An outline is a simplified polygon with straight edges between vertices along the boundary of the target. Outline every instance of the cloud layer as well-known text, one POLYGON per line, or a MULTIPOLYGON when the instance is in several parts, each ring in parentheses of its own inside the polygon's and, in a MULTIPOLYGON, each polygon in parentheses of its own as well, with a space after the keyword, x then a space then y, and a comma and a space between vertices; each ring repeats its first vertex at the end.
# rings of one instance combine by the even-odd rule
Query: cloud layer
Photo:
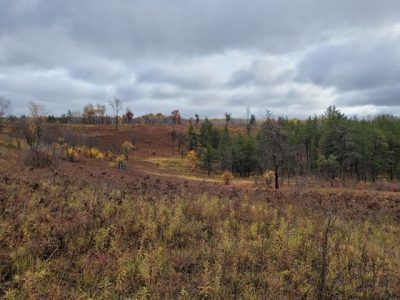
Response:
POLYGON ((300 117, 322 112, 328 105, 334 104, 350 114, 400 113, 400 1, 388 0, 383 4, 374 0, 302 1, 228 0, 180 1, 143 0, 127 1, 89 0, 85 1, 5 0, 0 2, 0 94, 12 101, 15 114, 25 113, 27 102, 34 100, 44 103, 49 111, 55 114, 65 113, 68 109, 79 110, 88 102, 105 104, 114 96, 120 97, 136 114, 161 111, 165 114, 178 107, 186 117, 194 115, 222 116, 225 111, 232 112, 235 117, 243 117, 247 106, 260 116, 266 108, 277 114, 300 117))

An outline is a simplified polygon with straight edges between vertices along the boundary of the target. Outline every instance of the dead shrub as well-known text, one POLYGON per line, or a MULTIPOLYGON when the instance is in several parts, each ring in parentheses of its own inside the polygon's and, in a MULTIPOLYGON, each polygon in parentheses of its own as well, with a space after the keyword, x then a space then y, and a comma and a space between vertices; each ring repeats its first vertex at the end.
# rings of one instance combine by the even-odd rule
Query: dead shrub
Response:
POLYGON ((50 168, 56 166, 56 159, 52 154, 45 150, 30 150, 26 155, 24 161, 25 165, 34 168, 50 168))
POLYGON ((388 182, 385 180, 381 181, 378 181, 373 184, 373 188, 378 191, 383 191, 398 192, 399 190, 399 185, 395 183, 392 182, 388 182))

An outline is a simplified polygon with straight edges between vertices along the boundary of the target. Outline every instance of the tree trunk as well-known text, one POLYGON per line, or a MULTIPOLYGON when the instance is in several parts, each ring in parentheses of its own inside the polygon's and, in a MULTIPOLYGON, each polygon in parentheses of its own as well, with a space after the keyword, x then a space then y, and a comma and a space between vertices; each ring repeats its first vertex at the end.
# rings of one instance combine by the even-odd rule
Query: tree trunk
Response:
POLYGON ((277 189, 279 189, 279 185, 278 170, 278 166, 279 165, 275 164, 275 189, 279 190, 277 189))

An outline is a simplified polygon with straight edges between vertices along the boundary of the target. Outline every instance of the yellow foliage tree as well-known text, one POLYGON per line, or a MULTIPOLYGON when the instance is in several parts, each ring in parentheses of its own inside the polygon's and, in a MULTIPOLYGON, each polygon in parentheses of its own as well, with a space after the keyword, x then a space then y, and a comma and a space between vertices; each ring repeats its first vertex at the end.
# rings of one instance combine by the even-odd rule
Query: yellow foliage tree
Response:
POLYGON ((274 179, 275 179, 275 175, 273 171, 271 170, 267 171, 263 174, 263 176, 264 180, 267 186, 271 186, 274 179))
POLYGON ((223 180, 225 185, 229 185, 231 181, 233 178, 233 176, 231 172, 229 171, 224 171, 221 176, 222 180, 223 180))
POLYGON ((123 154, 124 155, 126 160, 128 160, 128 156, 129 152, 135 149, 135 147, 131 142, 125 141, 121 146, 123 154))
POLYGON ((195 150, 191 150, 190 152, 189 150, 185 156, 184 161, 186 166, 192 171, 193 171, 196 169, 198 160, 197 154, 195 150))

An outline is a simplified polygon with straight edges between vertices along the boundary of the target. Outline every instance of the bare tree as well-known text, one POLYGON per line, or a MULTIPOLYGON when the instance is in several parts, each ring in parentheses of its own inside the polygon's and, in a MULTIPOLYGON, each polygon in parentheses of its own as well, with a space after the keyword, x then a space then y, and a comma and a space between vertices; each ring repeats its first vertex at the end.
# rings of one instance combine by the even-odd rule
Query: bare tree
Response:
POLYGON ((250 135, 251 130, 256 124, 256 119, 254 114, 251 114, 250 108, 248 107, 247 106, 246 113, 246 124, 247 134, 250 135))
POLYGON ((325 222, 323 230, 323 238, 322 242, 321 253, 320 272, 317 286, 316 295, 316 299, 327 299, 326 292, 326 282, 329 265, 329 237, 332 231, 334 226, 337 219, 336 217, 332 217, 332 213, 329 213, 325 222))
POLYGON ((4 124, 4 120, 5 116, 11 112, 11 102, 8 100, 2 97, 0 97, 0 132, 2 131, 4 124))
POLYGON ((43 105, 32 102, 29 104, 30 116, 28 120, 26 120, 24 128, 25 130, 25 137, 28 144, 32 150, 37 150, 41 142, 43 136, 46 120, 46 114, 45 109, 43 105))
POLYGON ((121 110, 122 106, 122 101, 118 98, 114 98, 114 99, 109 101, 109 105, 111 106, 113 113, 113 117, 114 115, 116 129, 118 129, 119 117, 119 111, 121 110))
POLYGON ((96 108, 95 110, 97 118, 99 118, 99 123, 103 124, 104 122, 104 118, 106 110, 106 106, 104 105, 96 104, 96 108))
POLYGON ((172 144, 172 154, 174 154, 174 147, 175 141, 177 138, 178 137, 176 132, 175 129, 175 125, 181 123, 181 116, 179 112, 180 111, 176 109, 171 112, 171 116, 170 117, 172 120, 173 121, 172 126, 171 138, 172 144))

